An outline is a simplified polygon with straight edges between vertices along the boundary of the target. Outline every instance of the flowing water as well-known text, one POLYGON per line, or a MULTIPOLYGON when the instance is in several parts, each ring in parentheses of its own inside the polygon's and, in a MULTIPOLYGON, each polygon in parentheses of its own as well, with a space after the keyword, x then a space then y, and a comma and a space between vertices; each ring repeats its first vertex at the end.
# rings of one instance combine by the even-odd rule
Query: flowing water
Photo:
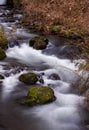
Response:
MULTIPOLYGON (((58 58, 55 54, 46 53, 47 48, 48 50, 49 48, 51 52, 55 46, 55 41, 57 41, 50 38, 49 39, 50 41, 48 46, 45 50, 45 52, 44 52, 40 50, 34 50, 33 48, 29 47, 28 43, 29 39, 37 35, 38 34, 33 34, 31 33, 27 30, 20 26, 20 24, 22 17, 20 11, 16 11, 18 12, 12 16, 8 15, 11 11, 5 7, 1 6, 0 11, 0 26, 3 26, 7 37, 8 37, 9 45, 8 49, 6 50, 7 58, 2 62, 0 62, 0 73, 4 75, 5 75, 5 79, 0 83, 0 130, 86 130, 88 129, 84 127, 84 121, 88 120, 87 119, 87 114, 85 111, 84 106, 84 102, 85 98, 81 96, 76 95, 76 93, 72 91, 71 87, 71 83, 76 81, 79 77, 77 73, 76 72, 77 67, 75 67, 75 64, 69 60, 64 58, 62 59, 58 58), (17 102, 16 104, 16 99, 23 96, 27 95, 27 93, 29 86, 22 84, 18 79, 19 75, 23 73, 29 71, 33 71, 38 74, 43 73, 44 73, 43 77, 44 81, 44 86, 47 85, 53 88, 55 94, 57 98, 56 101, 46 105, 44 105, 33 107, 28 107, 20 106, 17 102), (61 80, 54 80, 47 78, 53 73, 57 74, 60 76, 61 80), (10 19, 14 19, 13 23, 10 19), (14 27, 14 32, 13 30, 14 27)), ((4 1, 0 1, 0 4, 2 5, 4 1)), ((41 84, 39 81, 37 84, 41 84)), ((61 50, 63 47, 62 45, 61 50)))
POLYGON ((5 5, 6 4, 6 0, 0 0, 0 5, 5 5))

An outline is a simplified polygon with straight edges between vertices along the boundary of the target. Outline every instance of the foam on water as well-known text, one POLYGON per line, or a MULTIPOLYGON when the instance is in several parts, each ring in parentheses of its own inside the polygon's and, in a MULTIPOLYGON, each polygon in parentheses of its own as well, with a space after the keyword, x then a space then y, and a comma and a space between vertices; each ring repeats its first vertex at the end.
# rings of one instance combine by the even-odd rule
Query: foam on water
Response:
POLYGON ((13 33, 14 35, 23 37, 28 38, 32 37, 37 36, 36 34, 32 34, 28 33, 25 29, 18 29, 20 28, 16 29, 17 30, 13 33))
POLYGON ((5 79, 3 81, 2 86, 3 84, 2 93, 2 98, 5 99, 9 96, 9 94, 15 89, 15 85, 16 87, 19 83, 19 79, 18 81, 19 74, 20 75, 26 72, 27 71, 23 71, 19 73, 14 75, 15 74, 11 74, 9 77, 5 77, 5 79))
POLYGON ((0 5, 5 5, 6 4, 6 0, 0 0, 0 5))
POLYGON ((7 55, 8 57, 12 57, 17 59, 21 61, 27 63, 25 64, 30 64, 35 65, 43 63, 43 64, 47 64, 54 68, 56 68, 62 66, 66 68, 68 68, 73 70, 77 69, 76 68, 74 64, 69 61, 71 60, 61 59, 56 58, 58 57, 52 56, 48 56, 44 54, 41 53, 41 51, 36 50, 28 46, 30 45, 26 44, 23 44, 23 45, 19 47, 15 46, 14 48, 9 48, 7 51, 7 55))
MULTIPOLYGON (((72 64, 69 60, 61 59, 56 58, 58 57, 52 56, 48 56, 42 53, 41 51, 35 50, 27 45, 28 44, 24 44, 20 47, 16 46, 13 48, 9 48, 6 53, 8 57, 14 58, 25 64, 30 65, 36 66, 39 65, 43 65, 45 64, 50 66, 50 69, 48 69, 43 71, 35 72, 38 73, 44 73, 43 77, 44 81, 44 86, 47 85, 47 87, 50 83, 54 91, 56 97, 56 101, 52 103, 46 105, 40 106, 35 107, 31 109, 31 112, 28 111, 30 110, 23 110, 23 114, 29 116, 31 116, 28 114, 32 114, 36 117, 41 119, 46 123, 47 127, 47 129, 52 130, 80 130, 80 126, 79 125, 81 121, 81 117, 79 111, 79 106, 82 106, 84 102, 85 97, 78 96, 74 94, 70 94, 68 93, 70 88, 70 83, 64 82, 64 81, 48 79, 48 76, 53 73, 54 73, 58 74, 61 78, 62 79, 63 77, 67 77, 67 79, 71 79, 72 80, 75 76, 74 72, 72 72, 76 69, 75 67, 73 62, 72 64)), ((22 72, 20 73, 15 75, 11 75, 10 77, 5 78, 4 82, 3 83, 3 95, 6 97, 11 93, 20 82, 18 81, 18 77, 22 72)))

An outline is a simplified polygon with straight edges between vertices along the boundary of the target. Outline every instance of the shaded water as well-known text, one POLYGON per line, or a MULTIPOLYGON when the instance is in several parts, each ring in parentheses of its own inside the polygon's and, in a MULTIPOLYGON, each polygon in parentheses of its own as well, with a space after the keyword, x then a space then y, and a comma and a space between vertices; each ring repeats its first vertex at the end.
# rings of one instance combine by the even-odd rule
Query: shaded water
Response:
MULTIPOLYGON (((22 27, 19 27, 22 16, 18 10, 18 14, 13 15, 14 22, 9 22, 10 18, 7 17, 10 12, 6 7, 1 7, 0 10, 1 17, 0 18, 0 25, 4 27, 9 43, 9 47, 6 51, 7 57, 5 61, 1 62, 0 63, 0 73, 4 75, 5 75, 5 79, 3 81, 0 85, 0 130, 86 130, 88 129, 84 127, 84 121, 88 120, 87 119, 86 113, 84 107, 84 102, 85 98, 81 96, 76 95, 75 93, 71 91, 71 83, 76 81, 79 77, 77 73, 74 71, 77 69, 74 64, 74 63, 67 59, 60 59, 54 55, 48 55, 45 54, 41 51, 35 50, 28 46, 28 41, 30 38, 35 36, 37 34, 32 34, 27 30, 22 27), (28 107, 20 106, 16 101, 18 98, 26 95, 29 88, 29 86, 23 84, 18 80, 18 76, 23 73, 29 71, 33 71, 38 74, 40 73, 44 73, 43 77, 44 81, 44 82, 43 86, 48 85, 53 88, 55 94, 57 98, 58 99, 54 102, 49 104, 30 108, 28 107), (50 74, 55 73, 60 76, 61 80, 53 80, 48 78, 50 74), (12 32, 14 24, 18 28, 12 32)), ((47 48, 50 48, 54 47, 55 41, 52 44, 51 39, 47 48)), ((38 82, 37 84, 42 84, 38 82)))

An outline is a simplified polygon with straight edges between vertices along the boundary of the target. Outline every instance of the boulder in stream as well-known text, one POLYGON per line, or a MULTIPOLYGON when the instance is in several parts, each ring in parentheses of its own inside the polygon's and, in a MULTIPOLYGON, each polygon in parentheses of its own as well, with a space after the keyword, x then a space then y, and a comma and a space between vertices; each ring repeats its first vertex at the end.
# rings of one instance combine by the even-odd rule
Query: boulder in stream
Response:
POLYGON ((58 74, 52 73, 54 74, 49 75, 49 77, 47 78, 54 80, 60 80, 60 78, 58 74))
POLYGON ((37 75, 35 73, 31 72, 27 73, 26 73, 19 76, 19 80, 24 83, 31 85, 36 83, 38 80, 37 75))
POLYGON ((1 73, 0 75, 0 79, 4 79, 4 77, 1 73))
POLYGON ((0 36, 0 47, 3 49, 7 49, 8 45, 8 41, 4 36, 0 36))
POLYGON ((56 98, 54 94, 54 92, 50 87, 42 86, 34 86, 30 88, 28 94, 26 98, 21 99, 20 103, 24 105, 30 106, 34 106, 44 104, 49 103, 55 100, 56 98))
POLYGON ((3 49, 0 47, 0 60, 4 60, 6 57, 6 55, 3 49))
POLYGON ((33 47, 33 48, 38 50, 43 49, 45 49, 46 48, 48 43, 48 39, 42 36, 37 36, 33 38, 29 41, 29 45, 33 47))

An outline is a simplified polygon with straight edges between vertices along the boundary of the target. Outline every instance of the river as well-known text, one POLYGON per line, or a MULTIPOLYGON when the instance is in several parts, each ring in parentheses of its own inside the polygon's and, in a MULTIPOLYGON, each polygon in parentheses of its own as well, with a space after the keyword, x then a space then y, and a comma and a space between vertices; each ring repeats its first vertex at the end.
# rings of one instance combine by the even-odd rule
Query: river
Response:
MULTIPOLYGON (((87 130, 87 128, 85 128, 84 123, 88 118, 87 113, 84 107, 84 103, 85 97, 79 96, 77 95, 75 91, 72 90, 71 85, 72 82, 76 82, 79 77, 76 71, 75 63, 70 61, 69 59, 61 58, 57 57, 57 50, 54 54, 53 50, 59 42, 62 39, 56 39, 50 36, 48 37, 49 39, 49 43, 47 47, 44 51, 38 50, 32 49, 34 48, 29 47, 28 43, 31 38, 38 35, 39 34, 33 34, 29 31, 21 26, 21 20, 23 16, 19 10, 12 16, 8 15, 10 13, 10 9, 4 6, 0 6, 0 24, 4 29, 9 42, 9 46, 6 52, 7 57, 4 61, 0 62, 0 73, 4 75, 5 79, 0 83, 0 130, 87 130), (19 75, 23 73, 29 71, 33 71, 38 74, 43 73, 44 73, 43 80, 44 78, 44 85, 52 87, 56 96, 57 100, 47 105, 43 105, 34 107, 26 107, 19 105, 16 101, 17 98, 27 95, 27 93, 29 86, 25 85, 18 80, 19 75), (50 74, 52 74, 54 73, 58 74, 61 78, 61 80, 53 80, 48 78, 50 74), (15 28, 14 30, 13 32, 13 28, 15 28)), ((0 5, 3 5, 2 1, 0 1, 0 5)), ((61 49, 60 50, 64 47, 63 46, 59 48, 61 49)), ((36 83, 41 85, 41 83, 36 83)))

